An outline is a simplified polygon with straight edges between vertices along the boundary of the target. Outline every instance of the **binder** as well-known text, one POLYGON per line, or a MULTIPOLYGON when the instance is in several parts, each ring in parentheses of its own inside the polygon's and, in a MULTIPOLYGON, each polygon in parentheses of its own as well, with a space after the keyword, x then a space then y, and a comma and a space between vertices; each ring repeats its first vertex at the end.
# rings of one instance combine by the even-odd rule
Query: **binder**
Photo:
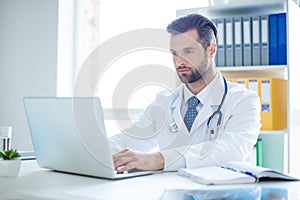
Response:
POLYGON ((287 43, 286 28, 287 30, 286 23, 286 13, 281 13, 277 15, 278 29, 278 55, 277 57, 279 66, 280 65, 286 65, 287 63, 287 43))
POLYGON ((252 64, 252 60, 251 45, 252 41, 251 43, 251 17, 243 17, 243 37, 244 41, 243 48, 243 65, 246 66, 251 66, 252 64))
POLYGON ((248 78, 248 89, 257 93, 258 95, 259 97, 260 95, 259 80, 259 78, 248 78))
POLYGON ((243 64, 243 50, 242 43, 242 19, 239 17, 234 19, 234 65, 237 66, 242 66, 243 64))
POLYGON ((226 78, 226 80, 232 82, 236 82, 236 79, 234 78, 226 78))
POLYGON ((262 166, 262 168, 264 164, 263 163, 263 143, 262 138, 258 138, 257 141, 257 142, 254 147, 256 150, 256 165, 258 166, 262 166))
POLYGON ((278 35, 278 31, 277 14, 273 14, 269 15, 269 64, 272 65, 277 65, 278 61, 277 60, 278 53, 277 46, 278 42, 277 41, 278 35))
POLYGON ((261 45, 260 32, 261 34, 260 25, 260 16, 256 16, 252 17, 252 46, 251 44, 252 48, 252 65, 261 65, 261 45))
POLYGON ((236 83, 242 84, 245 88, 248 88, 248 79, 246 78, 236 78, 235 81, 236 79, 236 83))
POLYGON ((216 19, 216 25, 218 29, 218 33, 217 46, 218 44, 217 54, 218 66, 221 67, 225 66, 225 47, 225 19, 223 18, 221 19, 216 19))
MULTIPOLYGON (((214 58, 215 62, 215 66, 219 67, 218 66, 218 49, 217 51, 214 58)), ((217 28, 217 20, 216 19, 212 19, 212 21, 215 25, 217 28)), ((217 38, 217 40, 218 40, 218 39, 217 38)))
POLYGON ((283 79, 273 78, 260 78, 260 83, 261 105, 261 121, 262 125, 261 130, 274 130, 287 128, 287 81, 283 79))
POLYGON ((269 31, 269 17, 268 15, 265 15, 261 16, 261 64, 264 65, 269 65, 269 31))
POLYGON ((234 38, 233 30, 234 32, 233 25, 233 18, 227 18, 226 21, 225 33, 226 37, 225 42, 226 42, 225 47, 226 51, 225 53, 226 57, 225 62, 226 60, 226 66, 234 66, 234 49, 233 51, 234 46, 233 42, 234 40, 233 36, 234 38))

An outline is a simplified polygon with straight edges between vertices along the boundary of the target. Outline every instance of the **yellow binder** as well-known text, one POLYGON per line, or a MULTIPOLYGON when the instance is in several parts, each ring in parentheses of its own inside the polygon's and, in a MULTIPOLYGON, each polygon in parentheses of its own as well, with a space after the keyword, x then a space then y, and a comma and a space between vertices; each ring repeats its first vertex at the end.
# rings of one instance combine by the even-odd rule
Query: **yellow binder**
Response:
POLYGON ((248 78, 236 78, 236 83, 242 84, 245 88, 248 88, 248 78))
POLYGON ((282 129, 287 127, 287 81, 283 79, 273 78, 260 78, 260 84, 259 82, 260 87, 261 105, 261 121, 262 125, 261 130, 271 130, 282 129))
POLYGON ((234 78, 226 78, 226 80, 232 82, 236 82, 236 79, 234 78))
POLYGON ((260 91, 259 82, 259 78, 251 77, 252 78, 248 78, 248 89, 253 91, 257 93, 260 98, 260 91))

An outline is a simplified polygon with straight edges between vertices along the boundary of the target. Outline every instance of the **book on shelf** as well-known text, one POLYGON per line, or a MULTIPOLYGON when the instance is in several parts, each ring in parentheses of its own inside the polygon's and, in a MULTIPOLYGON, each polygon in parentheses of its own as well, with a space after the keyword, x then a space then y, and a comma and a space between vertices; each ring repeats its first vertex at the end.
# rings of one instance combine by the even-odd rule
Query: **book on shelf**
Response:
POLYGON ((299 181, 300 179, 291 176, 271 169, 253 165, 246 162, 241 162, 233 161, 228 163, 223 166, 212 166, 197 168, 187 169, 189 168, 183 168, 178 171, 179 175, 190 179, 191 180, 201 184, 210 185, 237 184, 248 183, 254 183, 265 180, 280 180, 295 181, 299 181))

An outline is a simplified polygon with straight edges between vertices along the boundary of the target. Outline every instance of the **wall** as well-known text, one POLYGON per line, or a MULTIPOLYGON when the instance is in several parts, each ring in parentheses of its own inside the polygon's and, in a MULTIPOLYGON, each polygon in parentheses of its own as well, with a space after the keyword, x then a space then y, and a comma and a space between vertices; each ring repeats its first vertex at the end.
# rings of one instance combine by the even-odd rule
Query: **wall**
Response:
POLYGON ((0 126, 5 126, 9 125, 13 126, 12 147, 21 150, 32 150, 32 145, 22 102, 24 96, 56 96, 56 74, 57 52, 58 1, 59 0, 1 0, 0 3, 0 126))

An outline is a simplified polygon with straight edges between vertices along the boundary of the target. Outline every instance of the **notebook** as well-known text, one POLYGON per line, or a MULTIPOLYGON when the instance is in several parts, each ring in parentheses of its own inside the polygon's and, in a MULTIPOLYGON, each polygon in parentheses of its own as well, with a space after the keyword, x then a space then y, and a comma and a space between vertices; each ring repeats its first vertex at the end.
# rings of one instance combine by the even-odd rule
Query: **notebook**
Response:
POLYGON ((291 176, 271 169, 253 165, 246 162, 242 162, 232 161, 223 166, 212 166, 190 169, 183 168, 178 171, 178 174, 181 176, 186 177, 198 183, 209 185, 234 184, 249 183, 253 183, 264 180, 278 180, 295 181, 299 181, 299 179, 291 176))
POLYGON ((144 171, 120 174, 116 174, 113 163, 112 154, 106 135, 102 106, 99 98, 93 97, 84 98, 74 97, 67 98, 47 97, 27 97, 23 99, 28 124, 38 165, 41 167, 58 171, 110 179, 119 179, 149 174, 158 173, 151 171, 144 171))

